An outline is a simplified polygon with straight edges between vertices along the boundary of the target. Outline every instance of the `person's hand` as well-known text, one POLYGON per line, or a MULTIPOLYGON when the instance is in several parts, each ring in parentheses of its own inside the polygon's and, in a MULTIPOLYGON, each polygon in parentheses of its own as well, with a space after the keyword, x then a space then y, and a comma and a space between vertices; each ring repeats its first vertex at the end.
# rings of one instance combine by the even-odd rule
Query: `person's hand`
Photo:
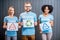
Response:
POLYGON ((21 26, 23 26, 23 22, 21 22, 21 26))
POLYGON ((7 26, 4 25, 3 28, 7 29, 7 26))
POLYGON ((18 26, 18 28, 21 28, 21 26, 18 26))
POLYGON ((42 31, 39 32, 42 33, 42 31))
POLYGON ((4 21, 3 28, 7 29, 6 21, 5 23, 4 21))

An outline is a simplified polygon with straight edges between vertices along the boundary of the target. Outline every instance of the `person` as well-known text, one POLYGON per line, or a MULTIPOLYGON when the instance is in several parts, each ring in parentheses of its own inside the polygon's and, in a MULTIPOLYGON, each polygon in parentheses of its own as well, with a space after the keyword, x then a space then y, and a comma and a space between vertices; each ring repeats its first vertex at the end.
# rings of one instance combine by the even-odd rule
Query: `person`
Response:
MULTIPOLYGON (((14 7, 12 6, 11 5, 8 9, 8 16, 5 16, 4 19, 3 28, 7 29, 7 24, 10 23, 18 23, 18 19, 15 15, 14 17, 14 7)), ((17 31, 12 31, 6 30, 5 35, 5 40, 11 40, 12 37, 13 40, 17 40, 17 31)), ((10 26, 12 27, 14 25, 10 26)), ((13 28, 14 28, 15 27, 13 27, 13 28)), ((17 28, 18 28, 18 27, 17 26, 17 28)))
POLYGON ((52 14, 50 13, 54 10, 53 9, 52 5, 43 5, 41 9, 43 13, 44 14, 39 15, 38 19, 39 29, 40 27, 40 32, 42 35, 42 40, 51 40, 52 36, 52 28, 54 21, 53 23, 54 18, 52 14))
POLYGON ((25 12, 21 13, 19 17, 19 22, 22 27, 22 40, 35 40, 35 26, 37 26, 37 17, 35 13, 31 11, 32 7, 32 4, 29 2, 25 2, 24 6, 25 12))

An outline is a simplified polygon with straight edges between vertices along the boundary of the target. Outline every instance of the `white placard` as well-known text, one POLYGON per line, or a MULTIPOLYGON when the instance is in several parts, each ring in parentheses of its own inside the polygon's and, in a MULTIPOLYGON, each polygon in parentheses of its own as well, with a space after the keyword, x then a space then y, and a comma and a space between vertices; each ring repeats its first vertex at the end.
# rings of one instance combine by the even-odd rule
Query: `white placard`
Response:
POLYGON ((41 30, 43 31, 52 29, 50 23, 48 22, 44 23, 41 23, 40 26, 41 30))
POLYGON ((34 20, 23 20, 23 27, 34 27, 34 20))
POLYGON ((10 31, 18 31, 18 23, 7 23, 7 30, 10 31))

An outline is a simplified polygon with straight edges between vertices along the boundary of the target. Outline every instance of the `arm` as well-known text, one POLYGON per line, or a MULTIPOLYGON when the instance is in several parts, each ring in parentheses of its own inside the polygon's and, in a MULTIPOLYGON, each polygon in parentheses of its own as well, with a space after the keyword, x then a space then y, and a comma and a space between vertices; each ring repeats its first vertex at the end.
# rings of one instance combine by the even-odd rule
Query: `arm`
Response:
POLYGON ((51 20, 50 23, 52 27, 54 24, 54 17, 52 15, 50 19, 51 20))
POLYGON ((50 21, 51 26, 55 25, 54 24, 54 22, 52 21, 50 21))
POLYGON ((5 28, 6 30, 7 26, 5 21, 3 24, 3 28, 5 28))
POLYGON ((20 28, 21 28, 23 24, 22 20, 22 16, 20 14, 19 19, 19 23, 18 23, 20 28))
POLYGON ((40 32, 41 34, 42 32, 42 31, 40 27, 40 21, 38 19, 38 28, 40 32))
POLYGON ((18 24, 18 28, 21 28, 20 21, 19 23, 18 18, 16 18, 17 20, 16 21, 18 24))
POLYGON ((40 25, 41 21, 41 16, 39 16, 38 19, 38 27, 41 34, 42 32, 40 25))
POLYGON ((6 30, 7 26, 7 18, 5 16, 4 19, 3 28, 5 28, 6 30))
POLYGON ((37 22, 34 22, 34 26, 37 26, 37 22))
POLYGON ((23 23, 21 22, 18 23, 19 27, 20 29, 23 23))
POLYGON ((34 21, 34 26, 37 26, 37 16, 35 14, 34 21))

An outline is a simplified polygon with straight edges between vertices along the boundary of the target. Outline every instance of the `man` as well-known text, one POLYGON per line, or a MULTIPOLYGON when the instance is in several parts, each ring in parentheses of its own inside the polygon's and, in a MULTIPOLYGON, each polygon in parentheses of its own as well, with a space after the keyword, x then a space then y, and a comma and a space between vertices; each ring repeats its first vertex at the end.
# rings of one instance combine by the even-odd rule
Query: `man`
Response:
POLYGON ((22 40, 35 40, 35 27, 37 24, 37 18, 35 13, 31 12, 32 6, 30 2, 26 2, 24 5, 25 12, 21 13, 19 17, 19 22, 22 27, 22 40))

